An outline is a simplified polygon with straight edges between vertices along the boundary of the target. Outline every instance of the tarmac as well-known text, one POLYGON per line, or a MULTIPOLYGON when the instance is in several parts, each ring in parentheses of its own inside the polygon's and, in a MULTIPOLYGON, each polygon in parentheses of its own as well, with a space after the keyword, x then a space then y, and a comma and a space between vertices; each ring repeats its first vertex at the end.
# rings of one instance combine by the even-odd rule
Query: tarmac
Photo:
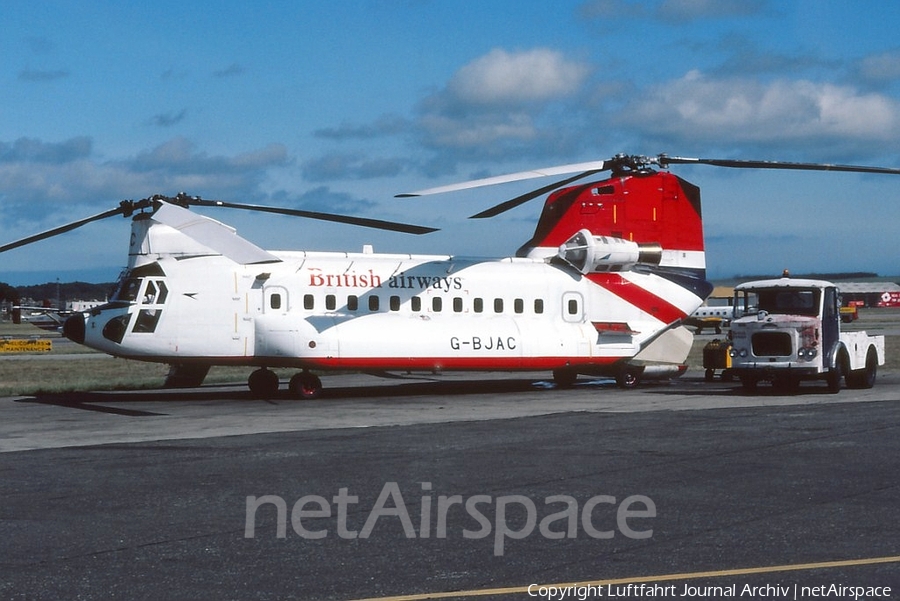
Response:
POLYGON ((749 396, 736 384, 691 377, 621 391, 611 381, 582 379, 573 389, 559 390, 544 375, 465 374, 380 377, 362 375, 326 376, 324 397, 315 401, 253 400, 242 386, 135 392, 90 392, 0 399, 0 599, 362 599, 703 598, 900 598, 900 374, 880 374, 875 388, 828 394, 823 384, 804 383, 797 395, 783 396, 766 387, 749 396))

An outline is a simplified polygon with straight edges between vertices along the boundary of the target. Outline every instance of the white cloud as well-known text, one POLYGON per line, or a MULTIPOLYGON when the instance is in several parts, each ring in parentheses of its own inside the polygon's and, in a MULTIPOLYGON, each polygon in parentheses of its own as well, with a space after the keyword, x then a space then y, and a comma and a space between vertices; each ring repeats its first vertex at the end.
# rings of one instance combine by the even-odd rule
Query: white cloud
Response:
POLYGON ((864 80, 877 83, 890 82, 900 80, 900 49, 890 51, 866 57, 860 61, 859 70, 860 75, 864 80))
POLYGON ((896 138, 900 122, 900 103, 886 96, 875 93, 864 93, 852 87, 804 80, 780 80, 769 82, 738 78, 716 80, 708 78, 693 70, 680 79, 652 88, 643 99, 628 108, 626 118, 637 126, 674 135, 707 139, 726 136, 733 141, 794 141, 841 138, 857 141, 864 140, 883 141, 896 138))
POLYGON ((661 18, 677 22, 701 19, 738 17, 756 14, 762 10, 764 4, 758 1, 742 0, 663 0, 658 9, 658 14, 661 18))
POLYGON ((157 193, 173 194, 180 191, 237 197, 258 193, 258 185, 269 169, 288 165, 291 160, 284 145, 276 144, 236 155, 211 155, 197 150, 192 142, 184 138, 175 138, 128 159, 102 162, 93 156, 90 140, 86 138, 74 138, 61 143, 47 143, 34 139, 21 139, 11 143, 0 142, 0 187, 6 219, 24 220, 30 214, 42 214, 48 211, 47 207, 56 203, 106 205, 113 200, 157 193))
POLYGON ((428 133, 430 144, 436 147, 451 149, 480 147, 507 141, 525 141, 535 139, 536 129, 527 115, 518 114, 492 115, 485 118, 458 120, 439 115, 424 116, 419 125, 428 133))
POLYGON ((448 83, 447 90, 460 102, 481 105, 490 105, 550 100, 567 96, 577 91, 589 73, 589 69, 585 65, 567 60, 561 52, 543 48, 511 53, 501 49, 495 49, 460 68, 448 83))

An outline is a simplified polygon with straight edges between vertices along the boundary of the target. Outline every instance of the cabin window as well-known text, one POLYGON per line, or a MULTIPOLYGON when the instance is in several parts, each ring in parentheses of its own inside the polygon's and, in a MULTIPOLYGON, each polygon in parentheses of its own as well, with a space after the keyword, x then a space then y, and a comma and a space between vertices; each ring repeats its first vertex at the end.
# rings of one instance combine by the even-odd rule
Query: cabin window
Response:
POLYGON ((422 308, 421 298, 417 296, 411 298, 410 305, 412 312, 420 312, 422 308))
POLYGON ((562 316, 565 322, 576 323, 583 319, 583 299, 580 293, 576 292, 565 292, 562 297, 562 316))
POLYGON ((437 296, 432 298, 432 312, 442 312, 442 297, 437 297, 437 296))
POLYGON ((460 297, 453 297, 453 311, 459 313, 463 311, 463 299, 460 297))
POLYGON ((542 314, 544 311, 544 303, 542 299, 535 299, 534 304, 534 310, 535 314, 542 314))
POLYGON ((370 311, 375 312, 379 310, 380 304, 380 298, 375 295, 371 295, 368 300, 368 307, 370 311))
POLYGON ((326 295, 325 300, 325 304, 326 310, 334 311, 336 307, 336 299, 335 295, 326 295))
POLYGON ((357 295, 349 295, 347 301, 347 311, 357 311, 359 306, 358 299, 357 295))
POLYGON ((502 298, 495 298, 493 304, 495 313, 502 313, 504 309, 504 303, 502 298))
POLYGON ((518 298, 514 300, 514 312, 518 314, 520 314, 524 312, 524 300, 519 298, 518 298))
POLYGON ((304 295, 303 303, 304 309, 309 310, 314 309, 314 296, 311 294, 304 295))
POLYGON ((389 300, 390 306, 390 311, 399 311, 401 303, 399 296, 391 296, 389 300))
POLYGON ((473 311, 476 313, 482 313, 484 308, 483 303, 483 299, 481 298, 475 298, 473 301, 473 311))
POLYGON ((280 294, 275 293, 270 295, 270 308, 274 310, 280 309, 282 305, 282 299, 280 294))

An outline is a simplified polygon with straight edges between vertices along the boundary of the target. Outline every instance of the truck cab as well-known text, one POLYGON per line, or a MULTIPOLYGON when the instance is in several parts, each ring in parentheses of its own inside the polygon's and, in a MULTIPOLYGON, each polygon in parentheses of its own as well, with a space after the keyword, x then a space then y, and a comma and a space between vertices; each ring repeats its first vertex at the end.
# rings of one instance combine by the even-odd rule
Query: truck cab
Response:
POLYGON ((850 388, 869 388, 874 385, 878 365, 884 365, 884 336, 869 336, 864 332, 841 332, 840 291, 836 285, 827 281, 784 277, 779 279, 748 282, 735 287, 734 318, 731 331, 732 345, 731 352, 733 373, 740 379, 745 390, 754 390, 760 381, 770 381, 779 389, 794 391, 802 380, 825 379, 831 392, 838 392, 844 379, 850 388))

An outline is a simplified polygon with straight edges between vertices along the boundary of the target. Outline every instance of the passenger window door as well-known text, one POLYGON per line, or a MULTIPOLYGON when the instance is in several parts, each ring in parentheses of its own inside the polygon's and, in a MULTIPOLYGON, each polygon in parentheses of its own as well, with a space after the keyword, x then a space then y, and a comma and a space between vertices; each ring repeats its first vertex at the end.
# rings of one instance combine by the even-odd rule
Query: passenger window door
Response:
POLYGON ((562 298, 562 316, 564 321, 571 323, 577 323, 583 321, 583 298, 581 294, 577 292, 565 292, 562 298))
POLYGON ((268 286, 264 288, 264 302, 263 313, 284 314, 289 310, 289 303, 288 292, 286 288, 279 286, 268 286))

